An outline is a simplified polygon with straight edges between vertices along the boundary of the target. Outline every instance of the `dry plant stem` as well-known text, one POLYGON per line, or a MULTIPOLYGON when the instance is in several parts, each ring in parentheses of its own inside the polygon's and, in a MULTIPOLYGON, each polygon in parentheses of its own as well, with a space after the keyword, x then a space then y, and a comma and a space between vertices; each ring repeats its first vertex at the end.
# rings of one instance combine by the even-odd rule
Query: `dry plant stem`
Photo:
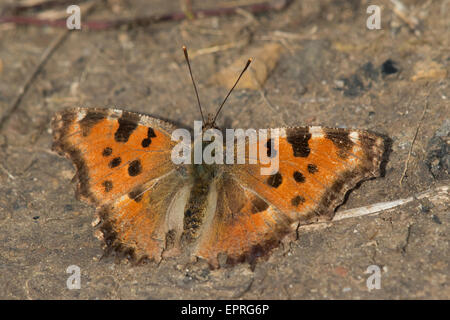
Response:
POLYGON ((442 185, 403 199, 399 199, 392 201, 375 203, 370 205, 351 209, 340 212, 337 212, 331 222, 323 222, 315 224, 300 226, 299 229, 304 230, 315 230, 327 227, 333 222, 345 219, 365 216, 368 215, 377 215, 385 211, 404 205, 413 201, 428 198, 435 202, 448 203, 449 199, 449 189, 448 185, 442 185))
MULTIPOLYGON (((112 29, 122 27, 146 26, 166 21, 179 21, 190 17, 184 12, 174 12, 171 13, 160 15, 137 17, 129 19, 101 20, 93 20, 84 22, 82 27, 92 30, 101 30, 112 29)), ((205 9, 194 10, 188 15, 192 14, 194 18, 228 15, 232 15, 237 13, 238 9, 243 9, 252 13, 258 13, 270 11, 278 11, 284 9, 292 0, 274 0, 272 1, 256 3, 245 6, 228 7, 205 9)), ((66 19, 56 20, 49 20, 23 16, 2 16, 0 19, 0 23, 12 23, 21 25, 49 26, 66 28, 66 19)))
POLYGON ((393 12, 405 23, 406 23, 411 30, 414 31, 415 35, 420 35, 420 33, 417 29, 418 25, 419 25, 419 21, 416 17, 412 15, 409 9, 399 0, 390 0, 393 6, 393 12))
POLYGON ((10 106, 0 118, 0 131, 2 130, 5 123, 16 110, 20 104, 23 98, 34 81, 43 68, 46 63, 55 50, 59 47, 69 34, 69 30, 68 29, 62 32, 61 32, 59 36, 52 42, 50 46, 46 48, 37 65, 33 71, 28 77, 25 82, 20 89, 18 95, 10 106))
POLYGON ((413 147, 417 137, 419 130, 424 118, 428 105, 428 100, 427 100, 421 117, 418 124, 412 141, 411 144, 405 164, 403 172, 400 179, 399 184, 402 185, 402 182, 405 176, 408 169, 408 166, 409 162, 413 147))
POLYGON ((37 0, 33 1, 23 1, 16 4, 8 5, 4 7, 3 12, 8 12, 14 15, 20 14, 22 12, 30 10, 44 10, 49 9, 54 7, 58 7, 71 5, 75 5, 91 0, 44 0, 40 1, 37 0))
MULTIPOLYGON (((2 130, 4 125, 11 115, 16 111, 20 104, 23 98, 38 75, 42 70, 46 63, 59 46, 63 43, 70 33, 71 30, 67 29, 60 33, 56 39, 46 49, 42 55, 38 63, 32 73, 28 77, 25 82, 20 89, 18 94, 11 105, 7 109, 4 114, 0 115, 0 133, 2 130)), ((86 16, 90 13, 94 7, 95 3, 91 3, 86 9, 86 16)))
POLYGON ((227 50, 234 48, 242 47, 248 43, 248 40, 244 40, 242 41, 228 43, 200 49, 195 51, 190 55, 192 58, 203 55, 215 53, 227 50))
POLYGON ((17 178, 11 174, 1 163, 0 165, 0 171, 4 172, 11 180, 15 180, 17 178))

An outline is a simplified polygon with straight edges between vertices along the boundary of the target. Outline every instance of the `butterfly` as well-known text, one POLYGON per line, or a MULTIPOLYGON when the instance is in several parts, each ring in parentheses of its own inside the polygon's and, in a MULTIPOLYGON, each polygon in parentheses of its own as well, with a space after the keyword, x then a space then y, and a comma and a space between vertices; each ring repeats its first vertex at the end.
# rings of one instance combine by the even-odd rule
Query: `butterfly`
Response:
MULTIPOLYGON (((231 265, 246 261, 253 262, 261 256, 266 256, 288 235, 296 231, 299 224, 308 224, 332 219, 336 207, 342 203, 346 193, 361 181, 379 176, 385 148, 385 138, 381 135, 367 131, 313 126, 305 127, 278 128, 278 143, 274 145, 270 136, 256 146, 269 156, 277 155, 279 163, 278 170, 268 175, 261 173, 262 161, 254 163, 173 163, 172 152, 177 143, 172 136, 177 127, 171 123, 144 114, 116 109, 80 107, 64 110, 55 114, 52 120, 53 150, 70 159, 76 167, 76 197, 96 207, 98 237, 104 240, 107 252, 113 251, 136 262, 151 260, 158 262, 165 258, 183 255, 206 260, 213 269, 219 267, 219 257, 231 265)), ((215 121, 225 101, 249 65, 249 61, 214 117, 204 120, 186 49, 183 48, 202 116, 203 131, 216 127, 215 121)), ((254 142, 247 138, 244 146, 249 150, 254 142)))

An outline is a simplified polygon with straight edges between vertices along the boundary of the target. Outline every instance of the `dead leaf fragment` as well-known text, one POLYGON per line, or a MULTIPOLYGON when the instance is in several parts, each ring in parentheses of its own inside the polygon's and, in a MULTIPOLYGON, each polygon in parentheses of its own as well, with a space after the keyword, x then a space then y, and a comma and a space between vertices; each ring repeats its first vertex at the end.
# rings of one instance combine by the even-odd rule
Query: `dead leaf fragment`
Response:
POLYGON ((411 77, 412 81, 423 80, 433 80, 446 78, 447 74, 447 71, 444 66, 433 61, 421 61, 416 64, 414 68, 415 72, 414 76, 411 77))
POLYGON ((236 89, 243 89, 260 90, 271 72, 275 67, 279 59, 282 49, 281 45, 273 43, 271 44, 266 44, 265 46, 252 49, 237 59, 230 65, 221 70, 212 76, 209 81, 210 83, 224 87, 228 89, 232 87, 238 76, 244 67, 246 62, 249 58, 253 58, 253 61, 250 67, 242 77, 236 89))

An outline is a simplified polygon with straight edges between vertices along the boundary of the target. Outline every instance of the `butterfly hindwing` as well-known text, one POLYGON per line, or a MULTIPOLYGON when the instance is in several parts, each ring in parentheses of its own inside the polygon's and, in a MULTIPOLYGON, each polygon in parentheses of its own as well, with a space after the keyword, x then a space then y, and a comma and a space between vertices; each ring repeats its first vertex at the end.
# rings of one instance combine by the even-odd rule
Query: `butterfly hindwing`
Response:
POLYGON ((177 245, 175 241, 183 231, 180 227, 183 221, 183 208, 187 200, 187 196, 190 189, 190 185, 180 188, 181 178, 175 170, 166 175, 141 186, 134 192, 129 193, 116 200, 113 205, 104 205, 98 210, 102 223, 98 226, 102 233, 101 235, 109 249, 130 255, 133 261, 138 262, 145 258, 155 261, 161 261, 163 252, 177 245))
POLYGON ((220 254, 225 254, 227 264, 233 264, 244 261, 252 262, 261 255, 277 245, 280 239, 290 231, 289 221, 277 212, 274 207, 248 189, 244 188, 232 174, 226 172, 217 180, 212 192, 217 192, 216 205, 209 224, 204 230, 195 250, 195 255, 207 260, 211 266, 216 267, 220 264, 218 258, 220 254))

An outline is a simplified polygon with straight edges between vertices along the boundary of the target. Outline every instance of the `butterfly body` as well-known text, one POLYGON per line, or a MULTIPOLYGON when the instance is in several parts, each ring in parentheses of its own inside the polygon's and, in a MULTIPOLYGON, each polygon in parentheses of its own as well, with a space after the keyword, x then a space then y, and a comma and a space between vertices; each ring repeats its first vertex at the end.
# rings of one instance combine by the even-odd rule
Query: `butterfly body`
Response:
MULTIPOLYGON (((262 164, 259 160, 255 163, 195 163, 193 155, 189 163, 175 164, 170 156, 176 143, 171 137, 176 127, 169 123, 143 114, 114 109, 88 108, 73 108, 57 113, 52 122, 54 140, 53 149, 73 161, 77 170, 74 180, 77 186, 77 197, 95 206, 99 219, 98 234, 105 242, 107 247, 139 261, 145 258, 158 261, 166 257, 183 254, 204 259, 213 267, 219 267, 218 257, 224 254, 228 263, 254 259, 271 251, 286 235, 295 231, 298 225, 332 219, 335 207, 342 203, 346 193, 360 181, 378 176, 385 147, 383 137, 366 131, 313 127, 279 128, 279 143, 271 145, 272 136, 264 138, 258 146, 268 157, 279 156, 279 170, 268 175, 261 174, 262 164)), ((208 148, 208 143, 202 142, 201 152, 208 148)), ((246 151, 252 143, 246 140, 246 151)), ((195 150, 195 141, 190 147, 195 150)), ((206 124, 203 131, 210 129, 206 124)))

